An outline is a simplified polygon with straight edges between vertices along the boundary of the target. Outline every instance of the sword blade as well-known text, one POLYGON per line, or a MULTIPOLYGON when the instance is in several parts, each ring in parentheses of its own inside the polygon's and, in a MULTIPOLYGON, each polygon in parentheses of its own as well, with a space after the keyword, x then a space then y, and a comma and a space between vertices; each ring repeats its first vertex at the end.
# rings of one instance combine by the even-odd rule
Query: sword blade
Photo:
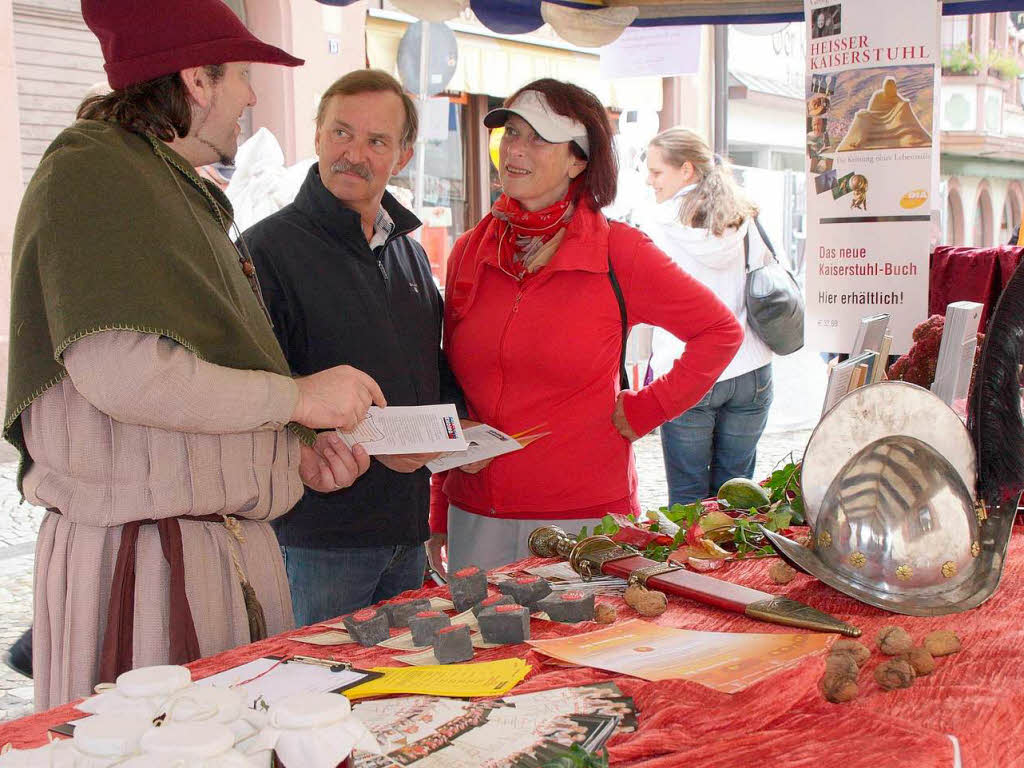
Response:
MULTIPOLYGON (((859 629, 802 603, 758 590, 686 570, 680 567, 646 578, 646 586, 677 596, 691 599, 766 622, 858 637, 862 634, 859 629)), ((628 580, 637 571, 662 565, 640 555, 614 560, 601 564, 603 573, 628 580)))

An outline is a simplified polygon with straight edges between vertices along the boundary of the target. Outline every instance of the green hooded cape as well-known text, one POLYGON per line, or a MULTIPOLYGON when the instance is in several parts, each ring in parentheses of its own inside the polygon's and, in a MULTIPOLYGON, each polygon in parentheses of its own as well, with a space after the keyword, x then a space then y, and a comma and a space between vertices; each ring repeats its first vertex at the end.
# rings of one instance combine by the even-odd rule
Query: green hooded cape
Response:
MULTIPOLYGON (((36 398, 68 374, 62 363, 63 350, 85 335, 110 330, 127 330, 168 336, 205 361, 237 369, 263 370, 289 376, 289 368, 268 320, 239 263, 239 255, 225 230, 233 215, 229 201, 216 186, 200 179, 182 157, 162 143, 104 121, 79 121, 61 133, 48 148, 25 193, 16 223, 12 259, 12 291, 8 387, 3 436, 22 453, 19 484, 31 461, 26 449, 19 416, 36 398), (214 213, 211 198, 221 210, 214 213)), ((288 425, 311 444, 312 432, 296 424, 288 425)))

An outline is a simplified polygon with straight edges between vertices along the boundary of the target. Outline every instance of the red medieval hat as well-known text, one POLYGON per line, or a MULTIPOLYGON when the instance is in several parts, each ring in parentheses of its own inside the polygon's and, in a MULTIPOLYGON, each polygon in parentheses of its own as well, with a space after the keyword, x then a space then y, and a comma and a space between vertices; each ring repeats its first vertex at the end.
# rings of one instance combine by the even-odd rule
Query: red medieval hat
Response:
POLYGON ((117 90, 191 67, 220 64, 233 61, 262 62, 292 66, 302 65, 304 61, 254 37, 223 0, 82 0, 82 13, 87 24, 100 41, 110 86, 117 90))

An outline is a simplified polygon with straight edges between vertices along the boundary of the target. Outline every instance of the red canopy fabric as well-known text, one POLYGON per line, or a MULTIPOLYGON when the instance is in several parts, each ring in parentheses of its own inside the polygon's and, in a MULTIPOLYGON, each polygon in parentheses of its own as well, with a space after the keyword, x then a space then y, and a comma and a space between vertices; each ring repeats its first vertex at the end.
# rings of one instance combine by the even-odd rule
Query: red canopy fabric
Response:
MULTIPOLYGON (((771 561, 735 562, 716 572, 719 577, 797 599, 861 627, 868 646, 882 627, 895 624, 906 628, 917 642, 929 631, 948 628, 958 631, 965 645, 959 654, 939 659, 935 673, 916 681, 911 689, 884 692, 873 680, 872 669, 883 659, 876 651, 860 674, 860 697, 841 706, 825 702, 817 688, 825 660, 815 657, 794 670, 784 671, 740 693, 728 696, 686 681, 651 682, 588 668, 568 669, 546 663, 544 657, 523 644, 476 652, 478 661, 521 655, 534 669, 514 694, 610 679, 637 703, 639 726, 635 733, 618 735, 608 744, 613 765, 643 768, 784 766, 788 768, 875 768, 898 765, 926 768, 954 766, 955 736, 964 768, 1024 765, 1024 628, 1020 619, 1024 585, 1024 526, 1015 528, 1002 585, 989 602, 966 614, 929 618, 899 617, 857 602, 802 574, 784 588, 771 583, 766 572, 771 561)), ((389 665, 394 651, 350 645, 325 648, 295 643, 282 635, 191 664, 196 679, 264 655, 295 653, 343 658, 361 667, 389 665)), ((672 597, 669 610, 653 621, 676 627, 709 631, 772 632, 794 631, 672 597)), ((0 726, 0 743, 23 747, 45 744, 48 728, 81 715, 69 705, 0 726)), ((535 638, 570 635, 595 628, 594 624, 573 625, 533 622, 535 638)), ((602 596, 617 607, 620 619, 637 616, 619 598, 602 596)), ((443 587, 412 591, 408 596, 445 595, 443 587)), ((320 630, 309 627, 289 634, 313 633, 320 630)), ((532 560, 517 564, 523 566, 548 561, 532 560)))

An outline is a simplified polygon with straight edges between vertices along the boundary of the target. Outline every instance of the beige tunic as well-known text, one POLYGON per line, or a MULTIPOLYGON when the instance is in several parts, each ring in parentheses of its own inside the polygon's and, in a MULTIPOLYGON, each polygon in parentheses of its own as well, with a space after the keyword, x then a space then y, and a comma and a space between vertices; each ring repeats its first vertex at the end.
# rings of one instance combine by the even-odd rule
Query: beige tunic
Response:
MULTIPOLYGON (((42 710, 90 693, 96 682, 112 579, 123 522, 188 515, 228 514, 241 518, 245 541, 241 547, 222 524, 181 521, 187 595, 203 656, 249 642, 248 620, 230 553, 234 549, 264 608, 270 635, 294 626, 289 591, 276 538, 267 521, 285 514, 303 494, 298 469, 300 449, 297 437, 284 429, 299 396, 293 380, 273 373, 235 370, 203 362, 172 340, 142 333, 111 331, 82 338, 63 353, 69 376, 40 396, 22 415, 26 443, 34 461, 23 482, 27 501, 62 512, 47 514, 40 528, 36 552, 33 655, 36 709, 42 710)), ((163 556, 156 526, 142 526, 138 537, 134 624, 134 666, 166 663, 168 656, 168 566, 163 556)))

